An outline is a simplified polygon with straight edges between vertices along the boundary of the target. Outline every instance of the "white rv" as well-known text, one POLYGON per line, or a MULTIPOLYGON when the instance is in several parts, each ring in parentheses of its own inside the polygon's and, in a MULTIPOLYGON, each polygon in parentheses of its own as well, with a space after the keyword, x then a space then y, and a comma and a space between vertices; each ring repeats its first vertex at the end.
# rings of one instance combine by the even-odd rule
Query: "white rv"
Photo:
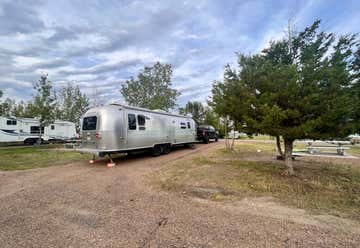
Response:
POLYGON ((228 137, 232 139, 232 138, 237 139, 243 138, 247 137, 247 134, 242 132, 232 130, 232 132, 231 130, 228 134, 228 137))
MULTIPOLYGON (((21 142, 27 144, 33 144, 37 142, 39 135, 40 129, 38 120, 33 118, 27 118, 5 117, 0 117, 0 142, 21 142)), ((61 141, 76 138, 76 133, 75 124, 71 122, 65 121, 57 121, 52 124, 48 126, 42 128, 42 140, 51 142, 54 141, 61 141)))

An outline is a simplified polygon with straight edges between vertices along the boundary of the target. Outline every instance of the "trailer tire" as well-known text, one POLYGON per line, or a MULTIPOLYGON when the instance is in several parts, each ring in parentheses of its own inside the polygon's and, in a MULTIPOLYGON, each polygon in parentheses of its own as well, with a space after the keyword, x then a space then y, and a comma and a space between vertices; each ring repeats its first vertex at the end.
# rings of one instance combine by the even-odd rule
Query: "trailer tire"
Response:
POLYGON ((171 149, 171 145, 170 144, 166 144, 165 146, 164 144, 163 150, 163 154, 167 154, 170 153, 171 149))
POLYGON ((215 136, 215 142, 218 142, 218 136, 215 136))
POLYGON ((32 145, 37 142, 36 141, 36 140, 31 138, 27 138, 29 139, 25 139, 24 142, 25 145, 32 145))
POLYGON ((162 153, 164 149, 163 148, 161 145, 155 145, 152 150, 152 155, 155 157, 160 156, 162 153))

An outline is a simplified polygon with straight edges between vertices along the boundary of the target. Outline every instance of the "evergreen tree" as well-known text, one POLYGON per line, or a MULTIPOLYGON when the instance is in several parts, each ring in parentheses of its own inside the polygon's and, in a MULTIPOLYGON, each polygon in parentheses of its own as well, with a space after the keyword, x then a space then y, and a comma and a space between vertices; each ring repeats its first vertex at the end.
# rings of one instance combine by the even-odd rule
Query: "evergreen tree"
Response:
POLYGON ((268 134, 274 136, 282 136, 285 144, 285 161, 286 167, 285 174, 294 175, 291 156, 294 140, 307 138, 316 139, 342 138, 353 132, 358 124, 359 95, 359 87, 358 76, 359 72, 358 61, 358 50, 354 53, 356 42, 355 35, 340 36, 337 40, 333 33, 327 33, 319 31, 320 21, 315 21, 312 25, 293 37, 270 43, 269 47, 258 54, 252 55, 239 55, 238 61, 239 67, 238 72, 226 67, 223 81, 215 83, 212 91, 213 95, 211 103, 217 113, 222 113, 230 117, 235 123, 239 123, 246 128, 247 132, 268 134))

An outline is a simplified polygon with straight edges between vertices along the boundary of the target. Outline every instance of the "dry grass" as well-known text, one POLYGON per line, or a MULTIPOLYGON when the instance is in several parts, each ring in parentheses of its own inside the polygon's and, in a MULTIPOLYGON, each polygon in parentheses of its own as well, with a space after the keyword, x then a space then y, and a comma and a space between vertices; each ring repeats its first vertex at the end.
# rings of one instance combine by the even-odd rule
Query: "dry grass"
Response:
POLYGON ((162 171, 156 176, 156 180, 163 189, 191 194, 199 197, 217 200, 232 200, 247 197, 272 196, 278 201, 287 205, 309 210, 319 214, 328 214, 360 220, 360 168, 352 163, 346 164, 341 162, 324 162, 320 160, 298 159, 294 162, 296 177, 286 177, 279 175, 283 169, 283 163, 274 159, 276 152, 273 143, 259 142, 238 142, 234 152, 224 149, 218 149, 205 157, 201 156, 193 158, 189 161, 178 162, 162 171))
POLYGON ((355 145, 357 146, 351 146, 351 149, 347 152, 350 154, 355 156, 359 156, 360 158, 360 145, 355 145))

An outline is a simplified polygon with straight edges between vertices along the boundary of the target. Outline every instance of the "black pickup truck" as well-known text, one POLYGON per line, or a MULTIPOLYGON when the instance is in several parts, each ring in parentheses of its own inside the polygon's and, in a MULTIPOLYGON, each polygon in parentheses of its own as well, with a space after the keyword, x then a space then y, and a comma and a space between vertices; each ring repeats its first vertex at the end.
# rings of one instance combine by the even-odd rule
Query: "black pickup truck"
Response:
POLYGON ((197 129, 197 140, 201 141, 205 143, 209 143, 210 139, 214 139, 217 143, 218 139, 218 133, 213 126, 209 125, 200 125, 197 129))

